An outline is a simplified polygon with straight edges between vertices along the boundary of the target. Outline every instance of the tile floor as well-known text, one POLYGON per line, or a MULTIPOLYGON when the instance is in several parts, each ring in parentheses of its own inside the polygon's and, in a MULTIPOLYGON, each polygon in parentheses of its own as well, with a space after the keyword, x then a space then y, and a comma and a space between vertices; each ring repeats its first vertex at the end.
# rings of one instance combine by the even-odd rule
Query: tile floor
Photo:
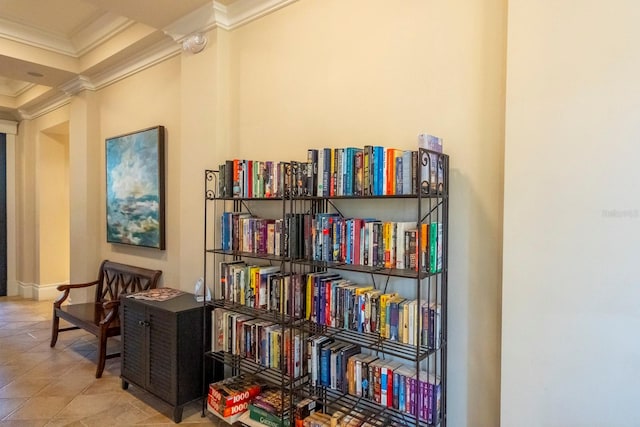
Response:
MULTIPOLYGON (((50 337, 52 302, 28 300, 16 297, 0 297, 0 426, 41 427, 69 426, 74 427, 101 426, 160 426, 175 425, 171 418, 172 408, 132 385, 125 391, 121 389, 119 358, 109 359, 101 379, 95 379, 97 339, 91 335, 81 330, 60 333, 56 347, 49 348, 50 337)), ((215 427, 229 425, 210 416, 201 418, 201 402, 185 406, 181 425, 215 427)), ((113 351, 117 351, 118 341, 112 340, 113 351)))

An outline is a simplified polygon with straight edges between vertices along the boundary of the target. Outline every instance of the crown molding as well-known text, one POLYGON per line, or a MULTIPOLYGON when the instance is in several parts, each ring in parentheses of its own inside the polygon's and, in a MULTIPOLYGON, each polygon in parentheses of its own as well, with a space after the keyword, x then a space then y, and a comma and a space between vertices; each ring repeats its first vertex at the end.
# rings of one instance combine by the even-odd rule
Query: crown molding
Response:
POLYGON ((218 26, 226 30, 232 30, 293 3, 298 0, 239 0, 227 6, 214 1, 215 18, 218 26))
POLYGON ((70 103, 71 97, 69 94, 57 90, 53 90, 48 93, 48 97, 27 107, 19 109, 18 112, 21 120, 31 120, 53 111, 70 103))
POLYGON ((28 82, 28 83, 18 90, 13 94, 14 97, 18 97, 32 88, 37 85, 34 83, 28 82))
POLYGON ((48 50, 57 53, 69 56, 74 58, 78 58, 108 40, 112 37, 135 23, 135 22, 125 17, 106 12, 93 20, 70 37, 60 33, 48 31, 9 20, 0 17, 0 36, 27 45, 48 50))
POLYGON ((203 33, 216 27, 217 23, 214 8, 215 2, 212 4, 206 4, 179 19, 163 29, 164 33, 168 35, 176 42, 181 43, 189 35, 197 33, 203 33))
POLYGON ((181 53, 181 45, 176 44, 166 37, 161 40, 147 49, 129 57, 125 60, 105 70, 93 75, 85 76, 86 81, 92 84, 94 90, 100 89, 164 61, 181 53))
MULTIPOLYGON (((157 43, 142 51, 131 55, 119 63, 95 74, 80 75, 50 91, 42 100, 17 111, 22 120, 30 120, 41 116, 69 103, 72 96, 84 90, 98 90, 180 54, 182 50, 182 41, 192 34, 208 31, 217 27, 227 30, 232 30, 293 3, 298 0, 238 0, 228 6, 214 1, 183 17, 163 30, 171 38, 164 38, 157 43)), ((89 49, 105 40, 117 32, 123 30, 134 22, 127 20, 117 19, 103 15, 105 28, 90 41, 87 35, 96 31, 92 24, 76 33, 78 40, 82 39, 84 44, 82 49, 89 49)), ((3 22, 0 18, 0 29, 3 22)))
POLYGON ((27 45, 39 48, 43 48, 58 53, 75 57, 77 52, 71 41, 61 34, 44 30, 19 23, 2 18, 0 18, 0 35, 5 38, 27 45))
MULTIPOLYGON (((195 33, 208 31, 220 25, 218 18, 224 18, 227 29, 235 28, 290 4, 298 0, 238 0, 228 8, 214 0, 212 5, 208 3, 176 21, 164 30, 174 41, 180 43, 187 37, 195 33), (220 14, 221 6, 224 10, 224 17, 220 14)), ((60 86, 60 90, 70 95, 74 95, 82 90, 97 90, 107 86, 166 60, 181 53, 182 46, 167 39, 163 39, 149 48, 135 55, 131 55, 128 59, 95 75, 79 76, 75 79, 60 86)))
POLYGON ((126 60, 97 74, 88 76, 80 75, 45 94, 42 100, 37 101, 26 107, 17 110, 21 120, 31 120, 55 110, 69 103, 73 96, 84 90, 98 90, 177 55, 181 52, 181 46, 166 38, 143 51, 131 56, 126 60))
POLYGON ((211 4, 206 4, 194 11, 188 14, 166 27, 163 31, 177 42, 181 43, 184 39, 190 35, 198 33, 204 33, 218 27, 228 30, 232 30, 297 1, 298 0, 238 0, 228 6, 214 0, 211 4))
POLYGON ((71 37, 71 41, 76 48, 75 56, 79 57, 90 51, 132 25, 136 23, 133 20, 108 12, 103 14, 96 19, 92 20, 89 24, 77 31, 71 37))
POLYGON ((31 88, 36 85, 34 83, 26 82, 20 82, 19 88, 12 88, 5 85, 0 85, 0 96, 6 96, 16 98, 31 88))
POLYGON ((94 84, 86 77, 81 75, 78 75, 73 79, 59 86, 59 89, 65 93, 70 96, 76 95, 78 93, 83 90, 95 90, 94 84))

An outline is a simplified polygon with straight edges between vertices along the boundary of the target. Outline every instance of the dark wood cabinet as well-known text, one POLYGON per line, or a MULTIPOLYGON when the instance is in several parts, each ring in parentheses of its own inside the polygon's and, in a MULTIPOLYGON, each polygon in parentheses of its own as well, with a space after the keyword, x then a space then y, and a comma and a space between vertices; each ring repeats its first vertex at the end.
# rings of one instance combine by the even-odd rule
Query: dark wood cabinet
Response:
POLYGON ((123 389, 127 389, 130 383, 143 389, 174 407, 173 418, 176 423, 180 423, 184 405, 203 396, 203 304, 196 301, 193 294, 184 294, 166 301, 150 301, 121 297, 122 346, 121 375, 123 389))

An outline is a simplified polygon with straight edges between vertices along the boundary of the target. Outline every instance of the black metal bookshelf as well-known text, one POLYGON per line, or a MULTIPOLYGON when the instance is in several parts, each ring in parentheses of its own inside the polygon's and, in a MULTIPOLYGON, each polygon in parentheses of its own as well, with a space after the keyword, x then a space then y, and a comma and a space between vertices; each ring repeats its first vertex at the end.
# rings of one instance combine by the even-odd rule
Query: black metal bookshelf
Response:
MULTIPOLYGON (((427 373, 438 379, 440 407, 436 419, 427 420, 425 414, 403 410, 324 386, 312 385, 308 373, 303 371, 298 377, 289 376, 281 370, 268 368, 250 359, 231 353, 206 351, 204 357, 227 366, 232 375, 253 374, 280 390, 288 396, 290 408, 282 417, 289 417, 292 426, 295 399, 314 398, 327 413, 342 412, 370 425, 427 426, 447 426, 447 400, 448 237, 449 181, 449 156, 420 148, 417 158, 429 160, 427 165, 421 164, 418 177, 422 176, 423 168, 441 167, 441 175, 435 174, 435 180, 425 186, 417 184, 418 192, 408 195, 370 196, 335 196, 327 197, 290 195, 268 198, 228 197, 219 193, 218 170, 205 170, 205 196, 204 277, 206 286, 215 285, 219 279, 218 263, 222 260, 261 260, 273 265, 279 265, 283 272, 303 274, 322 271, 343 272, 370 278, 376 288, 386 291, 389 278, 401 280, 404 284, 400 290, 403 297, 416 300, 419 308, 423 303, 439 305, 440 310, 440 334, 429 347, 422 342, 419 327, 414 328, 416 335, 412 344, 391 340, 382 336, 379 332, 362 332, 315 323, 308 319, 242 305, 232 301, 218 298, 205 303, 205 348, 211 349, 211 311, 220 308, 278 324, 293 339, 294 333, 306 338, 318 335, 324 335, 340 342, 357 344, 369 354, 373 354, 386 361, 397 360, 415 369, 417 383, 427 373), (359 200, 374 200, 380 204, 379 213, 384 214, 398 200, 406 200, 414 206, 406 215, 408 220, 415 221, 417 225, 436 223, 442 228, 442 235, 437 241, 441 248, 441 268, 434 271, 424 268, 419 256, 417 270, 366 266, 341 262, 328 262, 262 253, 222 250, 217 232, 220 213, 226 209, 236 212, 249 211, 254 203, 280 203, 281 219, 292 213, 318 213, 331 211, 343 216, 342 211, 348 211, 350 204, 359 200)), ((424 399, 422 386, 415 393, 416 400, 424 399)), ((207 408, 203 401, 203 416, 207 408)), ((418 236, 418 245, 424 244, 418 236)), ((432 404, 437 401, 430 396, 432 404)), ((306 357, 306 346, 302 357, 306 357)))

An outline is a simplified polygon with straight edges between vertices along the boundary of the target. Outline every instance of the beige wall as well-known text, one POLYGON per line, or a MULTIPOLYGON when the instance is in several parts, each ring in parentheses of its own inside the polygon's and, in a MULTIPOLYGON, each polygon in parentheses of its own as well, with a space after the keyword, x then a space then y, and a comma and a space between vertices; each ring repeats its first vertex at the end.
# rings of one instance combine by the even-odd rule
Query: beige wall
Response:
POLYGON ((64 123, 62 127, 40 133, 38 164, 38 206, 39 258, 40 262, 38 282, 40 286, 51 286, 67 282, 69 278, 69 263, 70 255, 69 251, 70 237, 69 220, 70 216, 69 205, 69 160, 68 123, 64 123))
POLYGON ((377 144, 405 149, 416 147, 418 133, 426 131, 442 136, 452 164, 450 246, 449 388, 448 417, 451 426, 495 426, 499 424, 501 232, 506 20, 506 2, 489 0, 433 2, 406 0, 400 2, 366 1, 344 0, 300 1, 231 33, 231 114, 230 139, 235 157, 282 160, 306 158, 306 148, 377 144))
POLYGON ((18 227, 18 204, 16 191, 18 188, 16 166, 16 136, 18 127, 18 123, 12 121, 0 120, 0 131, 6 134, 6 192, 7 214, 7 295, 14 296, 19 294, 18 290, 17 271, 18 249, 17 235, 18 227))
MULTIPOLYGON (((179 56, 96 92, 84 91, 72 98, 70 104, 36 119, 21 121, 17 158, 17 173, 24 191, 20 191, 18 238, 19 243, 18 280, 23 288, 37 288, 45 285, 55 276, 57 281, 85 282, 94 278, 101 260, 106 259, 164 270, 164 283, 177 287, 184 287, 179 277, 181 236, 179 219, 180 179, 180 152, 185 149, 180 139, 180 93, 181 65, 179 56), (158 125, 163 124, 167 129, 166 154, 166 251, 122 245, 106 243, 105 169, 104 146, 106 138, 158 125), (53 148, 54 137, 46 133, 49 128, 68 122, 68 203, 66 248, 70 254, 65 261, 49 262, 56 252, 63 249, 51 229, 57 227, 59 220, 46 216, 54 197, 45 187, 53 165, 52 156, 59 158, 61 154, 53 148), (66 263, 66 277, 58 279, 57 262, 66 263)), ((74 293, 75 300, 80 301, 92 297, 92 291, 74 293)), ((201 237, 197 236, 197 259, 201 259, 201 237)), ((199 208, 195 213, 199 219, 203 214, 199 208)), ((55 292, 45 297, 55 297, 55 292)), ((198 270, 193 276, 200 277, 198 270)), ((30 297, 30 292, 21 292, 30 297)))
POLYGON ((164 286, 180 287, 183 285, 179 277, 180 255, 180 236, 181 230, 180 215, 181 167, 180 162, 181 152, 189 150, 189 143, 181 138, 181 63, 179 57, 175 57, 162 63, 98 91, 96 100, 100 125, 99 132, 100 155, 99 162, 96 166, 101 171, 99 179, 100 208, 99 213, 99 236, 100 258, 162 270, 164 286), (155 249, 106 243, 106 219, 105 188, 106 184, 104 146, 106 138, 116 136, 151 127, 162 124, 166 128, 165 165, 166 183, 165 192, 166 250, 162 251, 155 249))
POLYGON ((506 427, 549 426, 639 426, 640 416, 637 408, 640 395, 636 380, 640 377, 640 345, 636 335, 640 327, 639 292, 637 268, 640 249, 640 204, 638 196, 640 145, 639 107, 640 91, 640 52, 638 48, 640 3, 629 0, 616 0, 604 2, 510 0, 509 5, 509 31, 505 174, 502 375, 501 423, 506 427))
POLYGON ((68 108, 62 107, 37 119, 20 122, 16 144, 16 228, 17 264, 16 279, 18 283, 18 293, 24 296, 39 298, 49 298, 55 296, 55 285, 68 280, 69 250, 68 202, 69 198, 65 183, 68 166, 65 161, 67 146, 43 131, 68 123, 68 108), (52 211, 56 196, 61 198, 61 211, 52 211), (56 157, 59 161, 50 161, 51 157, 56 157), (54 243, 59 240, 61 244, 54 243))
MULTIPOLYGON (((450 286, 448 408, 449 426, 495 426, 499 424, 501 234, 506 18, 506 0, 457 0, 441 3, 409 0, 392 4, 378 0, 361 1, 351 0, 301 0, 231 32, 212 30, 207 48, 200 55, 180 55, 98 91, 76 94, 66 111, 70 130, 71 280, 86 280, 102 257, 164 270, 164 285, 189 290, 202 273, 203 215, 203 170, 235 156, 257 159, 305 159, 307 148, 378 144, 404 149, 415 148, 418 133, 427 131, 442 136, 451 159, 450 286), (104 193, 104 138, 160 124, 167 128, 167 251, 106 244, 104 193)), ((21 157, 27 168, 35 164, 30 152, 32 135, 42 128, 37 121, 25 121, 21 157)), ((32 256, 27 230, 20 229, 26 239, 20 273, 28 280, 32 256)), ((26 195, 21 206, 27 224, 33 205, 26 195)), ((23 166, 25 188, 32 188, 28 170, 23 166)))
POLYGON ((37 268, 36 267, 37 259, 35 246, 36 240, 35 226, 36 222, 36 210, 35 201, 36 189, 35 182, 36 176, 35 172, 36 160, 36 135, 33 131, 35 125, 35 121, 22 121, 18 127, 15 152, 16 160, 15 170, 16 178, 16 243, 18 255, 16 261, 17 268, 16 279, 19 285, 36 283, 37 268))
POLYGON ((180 242, 181 251, 179 275, 182 289, 193 291, 195 281, 203 275, 204 175, 204 169, 214 167, 214 152, 216 145, 216 133, 221 125, 217 114, 218 96, 217 91, 220 62, 218 56, 219 36, 220 30, 215 30, 209 34, 208 48, 198 55, 182 55, 181 90, 181 115, 182 137, 179 163, 181 172, 179 179, 180 192, 177 196, 176 206, 181 225, 180 242))
MULTIPOLYGON (((50 157, 46 152, 38 159, 35 154, 39 148, 36 142, 43 138, 52 138, 42 133, 57 120, 69 120, 70 196, 70 214, 68 218, 71 240, 70 272, 65 279, 75 282, 87 281, 95 276, 100 260, 105 259, 162 269, 164 285, 190 290, 195 282, 202 274, 202 224, 203 209, 201 172, 212 156, 213 138, 213 126, 204 126, 212 114, 205 102, 213 87, 208 74, 202 65, 208 64, 206 55, 199 57, 184 58, 185 62, 198 59, 194 64, 185 64, 183 73, 182 58, 178 56, 96 92, 85 91, 73 97, 68 106, 34 120, 22 122, 19 162, 23 188, 31 190, 22 194, 23 223, 31 226, 20 227, 22 247, 18 270, 19 280, 29 286, 42 284, 39 275, 48 274, 44 266, 40 266, 39 251, 56 251, 51 238, 41 248, 39 224, 33 215, 40 215, 35 179, 28 171, 40 170, 39 174, 45 174, 43 160, 50 157), (104 142, 106 138, 154 126, 160 124, 166 126, 166 234, 167 250, 161 251, 152 249, 106 243, 105 219, 106 215, 105 199, 104 142), (182 119, 189 125, 188 141, 181 140, 182 119), (183 118, 181 111, 183 104, 190 109, 183 118), (184 223, 190 227, 187 233, 180 232, 184 223), (181 242, 186 241, 186 251, 181 255, 181 242), (183 79, 187 88, 183 95, 181 91, 183 79), (186 212, 185 222, 181 221, 181 210, 186 212), (202 93, 202 86, 209 88, 209 92, 202 93), (200 112, 200 116, 193 116, 192 112, 200 112), (182 171, 187 171, 187 178, 182 176, 182 171)), ((85 295, 79 292, 76 301, 92 297, 90 292, 85 295)))
MULTIPOLYGON (((104 217, 100 214, 105 203, 99 180, 104 174, 104 168, 101 160, 104 150, 104 143, 100 135, 100 121, 98 107, 98 94, 90 91, 83 91, 71 98, 69 109, 70 213, 70 283, 83 283, 96 277, 96 272, 101 260, 100 249, 101 238, 100 233, 105 226, 104 217)), ((87 298, 94 291, 88 290, 84 296, 80 291, 71 297, 80 300, 87 298)))

